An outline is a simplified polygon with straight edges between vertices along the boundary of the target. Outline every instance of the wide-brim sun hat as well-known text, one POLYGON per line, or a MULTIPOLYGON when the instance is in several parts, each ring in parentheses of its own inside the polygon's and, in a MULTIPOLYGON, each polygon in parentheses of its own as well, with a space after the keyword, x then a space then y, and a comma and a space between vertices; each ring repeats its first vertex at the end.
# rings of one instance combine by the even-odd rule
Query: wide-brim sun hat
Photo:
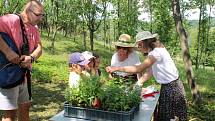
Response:
POLYGON ((159 35, 157 34, 151 34, 151 32, 147 31, 140 31, 142 32, 138 32, 136 36, 136 43, 143 40, 152 39, 150 38, 155 38, 159 35))
POLYGON ((113 43, 115 46, 126 47, 134 47, 134 42, 132 42, 131 37, 130 35, 126 34, 121 34, 117 42, 113 42, 113 43))
POLYGON ((77 52, 75 52, 69 55, 69 64, 74 64, 83 65, 87 65, 90 61, 84 58, 84 57, 81 53, 77 52))

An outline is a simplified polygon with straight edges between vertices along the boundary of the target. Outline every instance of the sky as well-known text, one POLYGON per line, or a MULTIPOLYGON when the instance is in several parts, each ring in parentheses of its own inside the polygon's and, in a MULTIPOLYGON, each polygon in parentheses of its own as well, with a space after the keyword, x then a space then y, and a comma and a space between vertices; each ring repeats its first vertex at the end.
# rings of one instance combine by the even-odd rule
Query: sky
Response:
MULTIPOLYGON (((200 13, 199 9, 191 9, 187 11, 185 11, 185 13, 186 19, 191 20, 198 20, 199 18, 199 13, 200 13)), ((138 18, 140 20, 146 21, 149 21, 150 19, 150 18, 149 14, 145 12, 141 12, 141 16, 140 14, 138 18)), ((213 7, 212 8, 211 17, 215 17, 215 6, 213 7)), ((110 4, 108 4, 108 10, 113 10, 114 9, 112 5, 110 4)), ((207 6, 207 12, 209 15, 209 6, 207 6)), ((144 11, 143 8, 139 8, 139 11, 144 11)))
MULTIPOLYGON (((192 9, 190 10, 186 12, 185 11, 185 15, 188 15, 187 19, 190 20, 198 20, 199 19, 199 15, 200 11, 199 9, 192 9)), ((211 10, 211 17, 215 17, 215 8, 214 6, 211 10)), ((207 12, 209 15, 209 6, 207 6, 207 12)))
MULTIPOLYGON (((199 18, 199 13, 200 13, 199 9, 191 9, 185 12, 186 19, 191 20, 198 20, 199 18)), ((149 21, 149 14, 145 12, 141 12, 143 13, 138 17, 139 20, 148 21, 149 21)), ((215 7, 212 8, 211 17, 215 17, 215 7)), ((208 9, 207 13, 209 14, 209 6, 207 6, 207 11, 208 9)), ((142 11, 141 8, 140 11, 142 11)))

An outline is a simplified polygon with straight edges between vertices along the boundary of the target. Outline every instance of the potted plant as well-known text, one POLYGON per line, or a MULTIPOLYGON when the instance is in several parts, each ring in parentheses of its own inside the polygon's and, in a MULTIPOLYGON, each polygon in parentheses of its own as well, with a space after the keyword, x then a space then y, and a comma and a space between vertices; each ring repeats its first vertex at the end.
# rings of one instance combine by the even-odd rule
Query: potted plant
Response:
POLYGON ((123 121, 127 120, 129 121, 133 119, 134 115, 135 112, 139 109, 139 105, 141 98, 140 98, 138 90, 130 87, 126 84, 121 83, 122 80, 116 79, 109 80, 107 81, 103 81, 98 77, 84 77, 80 82, 78 87, 74 88, 67 89, 65 97, 67 101, 64 106, 65 112, 64 116, 81 118, 93 120, 105 119, 106 120, 116 120, 123 121))

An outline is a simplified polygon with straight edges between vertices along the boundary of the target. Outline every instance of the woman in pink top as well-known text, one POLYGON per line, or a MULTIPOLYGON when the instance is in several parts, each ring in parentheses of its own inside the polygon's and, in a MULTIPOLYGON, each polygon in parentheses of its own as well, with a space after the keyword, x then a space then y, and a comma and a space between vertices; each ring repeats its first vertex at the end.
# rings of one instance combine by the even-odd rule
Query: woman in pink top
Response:
MULTIPOLYGON (((0 32, 3 32, 9 34, 9 35, 14 41, 16 45, 20 52, 23 43, 22 30, 20 24, 20 18, 22 19, 26 33, 29 45, 29 51, 30 55, 22 55, 21 57, 16 53, 11 50, 4 41, 0 35, 0 46, 1 46, 0 50, 6 57, 11 63, 17 64, 21 63, 20 65, 23 67, 27 68, 31 68, 31 63, 38 58, 39 58, 42 53, 42 46, 38 29, 36 26, 42 19, 44 15, 44 10, 43 6, 39 1, 35 0, 30 0, 32 1, 28 2, 24 8, 23 12, 21 12, 20 17, 14 14, 8 14, 0 17, 0 32)), ((31 100, 29 98, 28 88, 27 86, 27 82, 26 79, 23 83, 15 87, 8 89, 6 89, 0 88, 0 110, 4 110, 4 114, 2 118, 2 121, 14 121, 16 118, 16 112, 18 115, 18 120, 25 121, 29 121, 29 109, 31 104, 31 100)))

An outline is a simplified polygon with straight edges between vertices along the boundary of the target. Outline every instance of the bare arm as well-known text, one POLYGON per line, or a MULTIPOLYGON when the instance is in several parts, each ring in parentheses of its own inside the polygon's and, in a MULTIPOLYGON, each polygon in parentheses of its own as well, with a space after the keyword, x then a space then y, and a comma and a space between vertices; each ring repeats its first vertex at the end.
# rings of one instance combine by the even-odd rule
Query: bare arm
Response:
POLYGON ((143 85, 143 83, 150 79, 152 76, 152 72, 151 68, 148 68, 145 73, 141 76, 137 83, 139 85, 143 85))
POLYGON ((42 43, 40 42, 39 41, 38 46, 33 52, 31 55, 32 56, 36 59, 38 59, 42 54, 42 43))
POLYGON ((38 45, 36 49, 32 52, 33 53, 29 55, 31 56, 22 55, 21 58, 23 60, 21 64, 23 67, 29 66, 31 63, 32 57, 36 60, 37 59, 41 56, 42 52, 42 46, 41 42, 39 43, 38 44, 38 45))
POLYGON ((156 59, 152 56, 148 56, 144 61, 143 63, 139 65, 129 66, 120 66, 118 67, 114 66, 110 66, 106 67, 106 71, 110 73, 117 71, 125 72, 130 73, 138 73, 142 72, 146 69, 152 66, 156 61, 156 59))

